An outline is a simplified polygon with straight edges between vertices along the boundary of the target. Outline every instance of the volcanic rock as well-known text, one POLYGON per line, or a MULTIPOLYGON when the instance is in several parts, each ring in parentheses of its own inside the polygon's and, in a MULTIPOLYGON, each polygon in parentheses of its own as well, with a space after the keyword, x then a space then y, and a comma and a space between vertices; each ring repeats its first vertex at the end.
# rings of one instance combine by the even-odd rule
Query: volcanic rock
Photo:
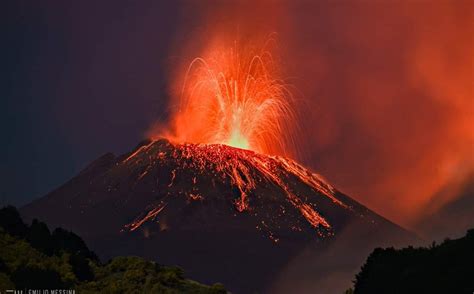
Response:
POLYGON ((412 238, 410 233, 378 215, 336 189, 321 177, 288 158, 266 155, 225 145, 187 144, 173 144, 164 139, 142 142, 130 153, 117 157, 110 153, 103 155, 62 186, 21 209, 26 218, 37 218, 51 225, 70 229, 82 236, 103 259, 119 255, 137 255, 156 260, 158 263, 182 266, 191 277, 207 283, 220 282, 233 292, 278 291, 274 286, 276 278, 289 267, 294 271, 294 262, 303 251, 322 252, 336 241, 350 247, 351 240, 340 241, 339 234, 351 226, 351 239, 370 239, 371 246, 384 242, 389 244, 412 238))

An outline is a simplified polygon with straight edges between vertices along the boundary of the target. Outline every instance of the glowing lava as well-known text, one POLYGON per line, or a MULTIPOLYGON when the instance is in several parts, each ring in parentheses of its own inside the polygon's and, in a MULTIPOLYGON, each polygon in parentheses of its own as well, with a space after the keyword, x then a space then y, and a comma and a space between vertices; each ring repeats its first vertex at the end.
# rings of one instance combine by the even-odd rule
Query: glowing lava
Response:
POLYGON ((278 78, 277 68, 269 51, 265 49, 257 50, 249 46, 235 46, 229 49, 219 50, 211 50, 207 57, 200 57, 193 60, 187 69, 178 103, 168 131, 160 134, 175 143, 192 143, 223 144, 267 154, 274 154, 287 155, 293 151, 293 140, 292 136, 295 118, 292 108, 293 98, 288 88, 282 80, 278 78))
POLYGON ((294 99, 286 84, 278 76, 277 68, 270 52, 263 46, 262 50, 236 45, 230 49, 212 50, 206 56, 194 59, 186 70, 177 105, 167 130, 162 132, 146 145, 140 147, 125 158, 119 165, 128 170, 136 170, 136 185, 151 180, 153 184, 153 191, 159 191, 160 196, 124 228, 129 231, 135 231, 146 223, 160 221, 162 215, 173 214, 173 207, 181 207, 184 200, 187 206, 194 202, 210 204, 214 201, 230 201, 235 210, 243 216, 250 215, 258 230, 267 232, 270 239, 278 243, 277 232, 289 232, 316 231, 320 237, 332 236, 334 227, 324 213, 325 207, 332 207, 343 215, 354 214, 352 203, 344 203, 333 188, 319 177, 286 156, 295 154, 294 138, 296 117, 293 111, 294 99), (156 137, 165 137, 159 141, 156 137))
MULTIPOLYGON (((158 140, 143 146, 122 161, 123 165, 128 168, 137 168, 137 182, 148 176, 148 171, 155 170, 170 169, 169 180, 161 183, 160 191, 167 195, 152 205, 125 228, 131 231, 138 229, 146 222, 156 220, 167 204, 174 202, 181 194, 188 202, 199 201, 210 201, 209 192, 200 188, 210 186, 204 183, 210 181, 214 190, 219 185, 224 185, 226 191, 238 191, 238 196, 233 194, 232 204, 238 212, 246 212, 262 219, 262 225, 273 235, 273 230, 281 229, 281 224, 285 220, 277 220, 276 216, 290 215, 292 211, 298 213, 288 219, 304 219, 321 236, 331 235, 333 229, 329 221, 318 211, 318 207, 324 203, 328 203, 346 212, 352 212, 352 204, 345 203, 338 197, 334 188, 328 184, 317 175, 290 159, 278 156, 271 156, 231 147, 220 144, 178 144, 174 145, 165 140, 158 140), (277 210, 267 215, 264 203, 279 203, 277 210), (315 201, 314 195, 319 195, 319 201, 315 201), (270 229, 272 222, 278 225, 270 229), (298 183, 305 183, 301 187, 298 183), (267 191, 273 191, 270 195, 267 191)), ((300 232, 302 224, 298 222, 290 222, 287 226, 300 232)))

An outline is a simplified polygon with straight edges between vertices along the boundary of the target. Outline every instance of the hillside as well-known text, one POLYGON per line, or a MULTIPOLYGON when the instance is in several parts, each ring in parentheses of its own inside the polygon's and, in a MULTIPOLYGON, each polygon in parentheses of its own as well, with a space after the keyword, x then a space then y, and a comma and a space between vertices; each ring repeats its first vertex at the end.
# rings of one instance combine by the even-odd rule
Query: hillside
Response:
POLYGON ((207 286, 185 278, 182 269, 175 267, 168 267, 136 257, 116 257, 105 263, 101 263, 94 253, 90 251, 80 237, 71 232, 58 228, 51 233, 45 224, 36 220, 29 226, 24 223, 15 208, 11 207, 0 208, 0 266, 0 287, 2 291, 8 289, 74 289, 80 293, 197 293, 208 294, 226 293, 222 285, 207 286))
POLYGON ((423 247, 418 248, 410 247, 400 249, 388 248, 384 249, 378 248, 372 252, 356 277, 354 285, 354 294, 361 294, 430 293, 443 293, 472 294, 474 290, 474 229, 470 229, 464 237, 454 240, 447 239, 439 245, 433 243, 429 248, 423 247))

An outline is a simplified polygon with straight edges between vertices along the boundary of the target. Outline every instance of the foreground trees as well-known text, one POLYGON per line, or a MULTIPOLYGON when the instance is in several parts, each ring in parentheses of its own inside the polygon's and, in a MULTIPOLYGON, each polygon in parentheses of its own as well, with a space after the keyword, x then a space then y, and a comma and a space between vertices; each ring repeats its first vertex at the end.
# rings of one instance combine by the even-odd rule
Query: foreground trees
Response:
POLYGON ((29 226, 23 222, 17 210, 11 206, 0 209, 0 289, 75 289, 80 293, 197 293, 210 294, 227 293, 221 284, 207 286, 185 278, 182 270, 176 267, 168 267, 137 257, 117 257, 104 264, 100 262, 97 256, 90 250, 82 239, 74 233, 58 228, 51 233, 45 224, 36 220, 29 226))

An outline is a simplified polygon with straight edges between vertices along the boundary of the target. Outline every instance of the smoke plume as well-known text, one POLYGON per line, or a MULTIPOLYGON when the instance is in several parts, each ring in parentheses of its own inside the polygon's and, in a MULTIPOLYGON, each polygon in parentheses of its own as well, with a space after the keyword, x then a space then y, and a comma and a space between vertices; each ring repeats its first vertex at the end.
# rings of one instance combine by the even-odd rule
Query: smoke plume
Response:
POLYGON ((473 36, 474 32, 473 14, 474 6, 472 1, 442 2, 420 1, 401 4, 397 2, 318 1, 314 3, 306 1, 264 1, 254 5, 248 1, 226 2, 211 1, 206 3, 188 3, 182 12, 183 25, 177 37, 174 64, 183 65, 174 71, 170 71, 172 93, 181 82, 178 77, 189 60, 203 53, 208 45, 213 42, 232 41, 234 37, 259 40, 275 31, 282 65, 289 82, 300 92, 299 117, 301 148, 304 152, 299 160, 324 175, 339 188, 370 208, 398 223, 410 227, 427 214, 431 214, 456 197, 459 187, 473 168, 474 162, 473 36))

